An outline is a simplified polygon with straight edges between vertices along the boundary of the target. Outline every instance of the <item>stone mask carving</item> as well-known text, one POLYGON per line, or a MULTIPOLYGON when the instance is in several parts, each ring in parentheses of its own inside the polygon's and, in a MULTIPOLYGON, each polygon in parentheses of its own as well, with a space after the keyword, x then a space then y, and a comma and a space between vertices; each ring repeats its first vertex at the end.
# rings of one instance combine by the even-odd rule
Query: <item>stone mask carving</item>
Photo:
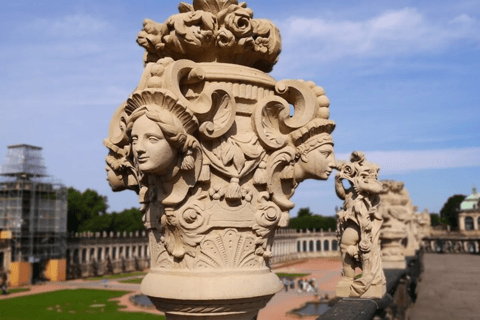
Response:
POLYGON ((281 287, 277 277, 268 270, 275 228, 288 226, 289 212, 294 206, 290 199, 299 183, 306 179, 326 180, 335 166, 332 133, 336 124, 329 118, 329 101, 322 88, 313 83, 300 80, 277 81, 265 73, 271 70, 278 58, 281 43, 278 29, 269 20, 253 19, 253 11, 235 0, 195 0, 192 4, 180 3, 180 13, 171 17, 163 25, 147 19, 136 41, 146 49, 144 70, 137 88, 113 115, 105 145, 111 150, 107 158, 109 181, 113 190, 131 189, 138 193, 150 242, 152 270, 142 284, 142 290, 169 316, 192 312, 197 316, 212 315, 226 311, 229 307, 194 312, 181 311, 186 301, 209 300, 225 303, 227 299, 253 299, 257 312, 281 287), (261 283, 261 288, 242 283, 247 269, 250 273, 249 283, 261 283), (195 297, 195 286, 205 287, 207 282, 209 289, 195 297), (290 105, 294 107, 290 116, 290 105))

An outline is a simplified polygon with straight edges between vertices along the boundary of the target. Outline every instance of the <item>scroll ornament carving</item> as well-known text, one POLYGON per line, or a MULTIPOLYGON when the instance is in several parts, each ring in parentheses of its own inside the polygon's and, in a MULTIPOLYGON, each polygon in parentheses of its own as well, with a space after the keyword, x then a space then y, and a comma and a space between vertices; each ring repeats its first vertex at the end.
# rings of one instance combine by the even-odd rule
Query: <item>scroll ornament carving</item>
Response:
POLYGON ((379 193, 383 191, 383 185, 377 180, 379 167, 367 161, 364 154, 358 150, 351 154, 350 162, 337 162, 339 171, 336 175, 335 184, 336 192, 339 198, 345 201, 341 211, 337 212, 337 233, 341 250, 344 276, 337 286, 337 296, 349 297, 360 297, 381 298, 386 291, 386 282, 382 267, 380 247, 380 230, 383 220, 378 208, 380 201, 379 193), (356 266, 363 270, 360 278, 354 279, 356 266), (351 187, 345 188, 342 180, 347 180, 351 187))
MULTIPOLYGON (((275 229, 289 225, 289 210, 295 206, 291 199, 298 184, 307 179, 327 180, 335 165, 332 133, 335 127, 334 121, 330 120, 329 101, 323 89, 311 81, 295 80, 277 81, 265 73, 270 71, 277 60, 281 47, 280 33, 272 22, 253 18, 253 11, 236 0, 194 0, 192 4, 180 3, 178 13, 161 24, 147 19, 136 41, 145 49, 144 69, 137 87, 115 111, 110 123, 108 138, 103 142, 109 151, 107 158, 107 178, 114 192, 129 189, 137 192, 143 215, 143 221, 149 235, 151 258, 151 270, 142 283, 142 292, 150 297, 158 307, 166 310, 167 316, 193 314, 197 303, 203 309, 206 301, 222 301, 229 298, 262 305, 281 288, 278 278, 268 270, 275 229), (185 311, 167 310, 180 300, 186 302, 185 311), (245 286, 246 280, 263 285, 245 286), (212 285, 216 290, 202 290, 212 285)), ((214 307, 205 313, 216 317, 222 309, 214 307)), ((248 317, 253 318, 257 309, 248 309, 248 317)))
POLYGON ((299 184, 306 179, 327 180, 335 165, 332 133, 336 125, 329 117, 329 101, 323 89, 311 81, 293 80, 277 81, 265 73, 271 70, 280 52, 280 36, 277 28, 268 20, 253 19, 253 11, 235 0, 194 0, 192 4, 180 3, 178 14, 161 24, 147 19, 136 41, 146 50, 144 58, 145 66, 137 87, 115 111, 110 123, 108 138, 103 142, 109 151, 107 158, 107 178, 114 191, 129 189, 137 192, 143 215, 143 221, 149 235, 151 258, 151 271, 142 283, 142 292, 151 297, 162 308, 174 301, 221 300, 235 298, 264 302, 281 288, 278 278, 268 270, 275 229, 289 225, 289 210, 295 206, 290 200, 299 184), (245 286, 247 275, 262 286, 245 286), (197 292, 200 288, 207 287, 212 283, 220 290, 197 292))

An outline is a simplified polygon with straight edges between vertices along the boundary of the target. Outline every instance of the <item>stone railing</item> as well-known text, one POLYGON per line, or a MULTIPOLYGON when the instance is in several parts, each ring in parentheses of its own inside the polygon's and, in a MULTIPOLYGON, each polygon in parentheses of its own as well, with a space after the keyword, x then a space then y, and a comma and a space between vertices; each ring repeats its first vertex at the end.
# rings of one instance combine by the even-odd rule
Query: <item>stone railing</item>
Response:
POLYGON ((387 294, 381 299, 364 299, 344 298, 332 300, 333 306, 325 313, 316 320, 340 320, 346 319, 367 320, 376 318, 385 319, 397 319, 399 320, 406 319, 406 312, 409 307, 416 299, 416 287, 423 269, 423 251, 418 250, 415 256, 406 258, 407 265, 407 269, 390 269, 384 270, 387 282, 387 294))
POLYGON ((456 232, 451 232, 442 234, 434 235, 424 238, 422 242, 422 246, 425 252, 450 253, 480 253, 480 235, 471 235, 463 234, 456 232))

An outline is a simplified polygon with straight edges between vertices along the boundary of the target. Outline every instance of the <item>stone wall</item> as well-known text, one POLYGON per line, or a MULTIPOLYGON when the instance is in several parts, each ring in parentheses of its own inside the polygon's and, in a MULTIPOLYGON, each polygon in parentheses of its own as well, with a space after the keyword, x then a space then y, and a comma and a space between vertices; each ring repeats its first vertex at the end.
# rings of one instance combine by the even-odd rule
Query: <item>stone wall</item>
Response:
MULTIPOLYGON (((118 273, 146 269, 150 267, 149 262, 150 255, 146 231, 131 233, 125 233, 89 232, 70 234, 67 247, 67 275, 68 279, 96 276, 112 273, 118 273)), ((322 257, 336 257, 340 255, 336 234, 330 230, 326 232, 319 230, 308 230, 278 229, 275 235, 272 253, 271 264, 300 259, 322 257)))
POLYGON ((273 256, 271 259, 271 264, 279 263, 291 260, 322 257, 339 257, 340 255, 339 247, 336 233, 331 231, 325 232, 321 230, 306 230, 280 229, 276 231, 272 250, 273 256))
POLYGON ((143 270, 149 268, 149 258, 150 254, 148 246, 148 241, 145 231, 132 233, 120 232, 115 233, 99 232, 95 233, 89 232, 71 234, 67 242, 67 278, 71 279, 76 278, 105 275, 106 274, 127 272, 139 270, 143 270))

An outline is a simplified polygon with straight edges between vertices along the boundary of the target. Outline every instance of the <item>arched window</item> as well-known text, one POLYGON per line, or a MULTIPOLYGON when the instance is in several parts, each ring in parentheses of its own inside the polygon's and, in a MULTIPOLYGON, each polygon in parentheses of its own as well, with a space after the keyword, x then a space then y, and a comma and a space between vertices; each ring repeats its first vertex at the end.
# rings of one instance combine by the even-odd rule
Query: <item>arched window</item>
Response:
POLYGON ((311 240, 309 242, 309 250, 310 252, 314 252, 314 242, 315 241, 311 240))
POLYGON ((338 251, 338 244, 337 240, 333 240, 332 243, 332 251, 338 251))
POLYGON ((112 259, 115 260, 116 258, 117 249, 118 248, 114 247, 112 249, 112 259))
POLYGON ((138 246, 138 256, 141 257, 142 257, 142 255, 141 246, 138 246))
POLYGON ((479 228, 480 230, 480 217, 478 217, 477 222, 477 228, 479 228))
POLYGON ((465 230, 474 230, 474 221, 472 217, 465 217, 465 230))
POLYGON ((91 248, 90 253, 90 259, 94 259, 95 257, 95 249, 93 248, 91 248))
POLYGON ((126 258, 129 258, 130 256, 130 248, 128 245, 126 248, 126 258))
POLYGON ((325 251, 329 251, 329 242, 328 240, 324 240, 323 245, 325 251))
POLYGON ((306 252, 307 250, 307 241, 304 240, 303 243, 303 252, 306 252))
POLYGON ((299 241, 297 241, 297 252, 301 252, 301 242, 299 241))
POLYGON ((97 261, 101 261, 102 259, 102 248, 98 248, 97 251, 97 261))
POLYGON ((318 240, 316 242, 316 249, 317 251, 321 251, 321 242, 322 241, 318 240))
POLYGON ((74 263, 78 263, 79 261, 79 251, 80 250, 76 249, 74 251, 73 261, 74 263))
POLYGON ((105 257, 109 257, 110 251, 109 249, 111 248, 107 247, 106 246, 105 253, 105 257))
POLYGON ((87 249, 83 249, 82 252, 82 257, 81 261, 82 263, 86 262, 87 253, 87 249))

